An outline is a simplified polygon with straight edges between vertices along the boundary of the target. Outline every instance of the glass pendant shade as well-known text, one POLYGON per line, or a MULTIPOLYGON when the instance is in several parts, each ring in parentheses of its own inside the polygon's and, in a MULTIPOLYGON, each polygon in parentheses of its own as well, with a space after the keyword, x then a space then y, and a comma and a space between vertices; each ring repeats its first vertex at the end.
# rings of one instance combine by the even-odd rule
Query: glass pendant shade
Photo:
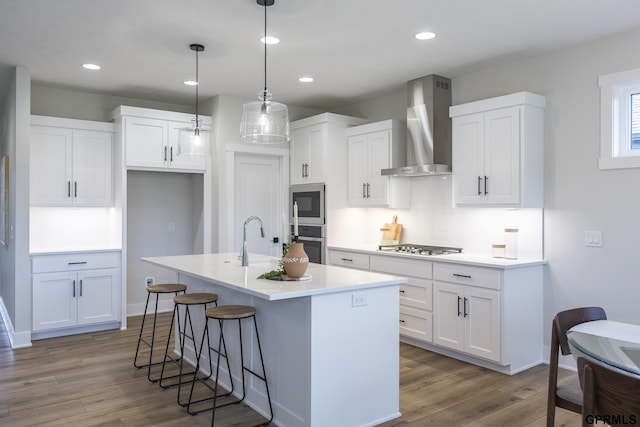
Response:
POLYGON ((211 130, 202 126, 199 119, 193 119, 193 126, 181 128, 179 129, 178 150, 179 155, 208 155, 212 140, 212 134, 211 130))
POLYGON ((281 103, 271 101, 271 94, 268 90, 261 93, 259 97, 261 100, 244 104, 240 131, 242 142, 261 144, 279 144, 289 142, 289 119, 287 106, 281 103))

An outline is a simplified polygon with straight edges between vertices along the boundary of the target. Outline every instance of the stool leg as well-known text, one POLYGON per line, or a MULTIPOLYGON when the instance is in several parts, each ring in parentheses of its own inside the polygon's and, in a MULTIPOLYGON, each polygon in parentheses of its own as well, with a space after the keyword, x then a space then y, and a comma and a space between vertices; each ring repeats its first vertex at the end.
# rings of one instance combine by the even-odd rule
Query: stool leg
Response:
POLYGON ((139 368, 141 368, 145 366, 143 365, 138 365, 137 361, 140 347, 140 343, 143 341, 142 337, 147 311, 149 300, 151 294, 152 293, 148 292, 143 316, 139 335, 136 351, 134 359, 134 367, 139 368))
POLYGON ((270 413, 270 419, 265 423, 260 425, 265 426, 270 424, 273 419, 273 410, 269 391, 267 378, 266 371, 262 354, 261 345, 255 316, 251 316, 253 317, 253 322, 255 330, 257 343, 260 357, 261 364, 263 375, 263 379, 265 383, 266 391, 269 405, 270 413))
MULTIPOLYGON (((177 330, 180 330, 180 319, 178 305, 174 303, 174 309, 172 315, 172 319, 170 324, 170 328, 168 333, 167 338, 162 366, 162 367, 159 379, 159 385, 163 388, 169 387, 163 385, 163 380, 165 379, 164 374, 167 359, 168 355, 169 347, 173 331, 174 320, 177 316, 178 322, 177 330)), ((181 344, 181 350, 182 348, 182 342, 181 344)), ((180 336, 182 334, 177 334, 180 336)))

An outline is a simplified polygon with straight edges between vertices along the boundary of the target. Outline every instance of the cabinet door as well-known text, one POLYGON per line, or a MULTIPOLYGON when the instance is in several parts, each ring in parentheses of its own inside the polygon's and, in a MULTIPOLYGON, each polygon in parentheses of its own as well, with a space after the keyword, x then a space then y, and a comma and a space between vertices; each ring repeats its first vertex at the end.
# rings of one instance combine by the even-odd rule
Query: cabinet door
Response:
POLYGON ((73 163, 72 198, 74 205, 91 206, 112 206, 112 196, 113 180, 112 176, 113 164, 113 149, 112 134, 107 132, 83 130, 73 130, 73 147, 72 151, 73 163))
POLYGON ((72 161, 72 133, 71 129, 42 126, 32 126, 30 138, 30 202, 32 206, 64 206, 71 203, 70 193, 71 189, 72 161))
POLYGON ((131 117, 124 117, 126 166, 131 167, 140 167, 163 168, 166 166, 166 162, 170 154, 168 144, 168 126, 166 121, 154 119, 131 117))
POLYGON ((480 113, 452 118, 452 131, 453 145, 452 149, 453 163, 454 197, 456 205, 470 204, 475 205, 483 202, 484 192, 484 178, 485 174, 484 167, 484 147, 485 129, 484 114, 480 113))
POLYGON ((176 169, 198 171, 204 171, 206 167, 206 157, 202 155, 186 155, 180 153, 178 142, 179 140, 179 132, 181 128, 191 128, 192 123, 170 122, 168 124, 168 141, 167 166, 172 169, 176 169))
POLYGON ((350 205, 355 206, 363 206, 368 204, 366 183, 368 183, 368 165, 369 147, 368 140, 366 135, 358 135, 349 138, 348 143, 348 200, 350 205))
POLYGON ((119 306, 118 302, 119 298, 117 269, 106 269, 102 270, 91 270, 82 272, 78 272, 78 310, 77 321, 78 325, 83 325, 114 321, 119 320, 119 306))
POLYGON ((76 325, 77 313, 77 292, 76 273, 60 272, 62 273, 54 273, 33 275, 32 316, 33 321, 32 330, 38 331, 70 327, 76 325))
POLYGON ((520 107, 512 107, 492 111, 485 113, 485 132, 484 155, 485 173, 487 177, 485 203, 490 204, 518 204, 520 200, 520 167, 519 163, 520 155, 520 107))
POLYGON ((382 131, 369 134, 368 137, 369 148, 368 163, 368 179, 367 181, 369 185, 368 204, 373 205, 389 205, 389 176, 381 176, 381 169, 390 168, 390 152, 391 136, 389 131, 382 131))
POLYGON ((484 358, 500 362, 500 293, 496 291, 468 287, 465 293, 465 313, 466 317, 465 328, 465 352, 484 358))
POLYGON ((298 129, 291 132, 291 159, 290 164, 291 168, 290 173, 291 184, 314 183, 321 183, 325 182, 325 164, 326 124, 317 124, 298 129))
POLYGON ((434 282, 433 339, 433 343, 457 350, 464 350, 464 319, 462 311, 464 286, 440 282, 434 282))

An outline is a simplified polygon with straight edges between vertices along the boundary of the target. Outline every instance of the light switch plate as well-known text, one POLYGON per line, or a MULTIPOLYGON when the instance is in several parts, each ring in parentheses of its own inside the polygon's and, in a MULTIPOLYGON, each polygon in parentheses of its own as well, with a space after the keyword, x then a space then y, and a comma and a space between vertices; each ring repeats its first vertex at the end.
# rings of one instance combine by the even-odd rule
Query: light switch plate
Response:
POLYGON ((602 232, 600 231, 585 231, 585 246, 590 247, 602 247, 603 245, 602 236, 602 232))

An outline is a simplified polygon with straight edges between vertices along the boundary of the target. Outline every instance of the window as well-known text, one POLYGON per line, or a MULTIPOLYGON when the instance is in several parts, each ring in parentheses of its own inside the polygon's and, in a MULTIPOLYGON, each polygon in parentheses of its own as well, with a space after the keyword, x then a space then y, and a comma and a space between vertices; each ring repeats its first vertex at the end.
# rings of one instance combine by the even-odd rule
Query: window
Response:
POLYGON ((601 153, 599 161, 599 169, 635 168, 640 166, 640 69, 600 76, 599 81, 601 92, 601 153))

